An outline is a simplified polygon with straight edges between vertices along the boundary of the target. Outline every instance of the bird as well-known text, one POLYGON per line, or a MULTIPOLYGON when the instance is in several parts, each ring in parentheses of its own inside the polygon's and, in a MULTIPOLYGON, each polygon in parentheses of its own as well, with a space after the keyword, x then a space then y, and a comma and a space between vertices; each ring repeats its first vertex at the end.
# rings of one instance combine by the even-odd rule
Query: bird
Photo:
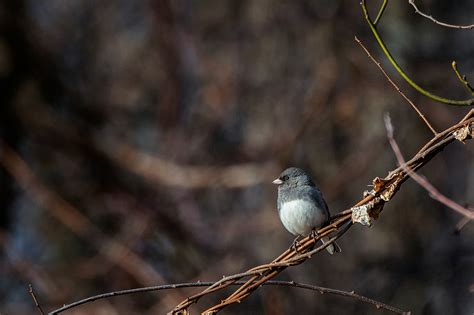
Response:
MULTIPOLYGON (((297 250, 297 242, 298 238, 311 234, 328 222, 330 217, 330 212, 322 194, 319 189, 313 182, 310 176, 301 169, 296 167, 289 167, 282 172, 278 178, 272 182, 278 186, 278 190, 277 207, 280 219, 286 229, 292 234, 296 236, 292 246, 297 250)), ((334 242, 326 247, 327 251, 331 254, 341 252, 340 247, 334 242)), ((328 237, 324 237, 320 240, 324 243, 330 240, 328 237)))

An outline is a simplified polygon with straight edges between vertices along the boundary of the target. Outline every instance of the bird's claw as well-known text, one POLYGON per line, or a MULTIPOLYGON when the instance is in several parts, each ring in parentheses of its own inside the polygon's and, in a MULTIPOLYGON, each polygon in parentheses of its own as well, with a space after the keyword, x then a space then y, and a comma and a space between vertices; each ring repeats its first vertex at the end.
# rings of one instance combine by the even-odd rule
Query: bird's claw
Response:
POLYGON ((298 240, 300 236, 297 236, 294 240, 291 246, 290 245, 290 250, 292 250, 296 252, 297 253, 299 253, 298 248, 299 243, 298 240))

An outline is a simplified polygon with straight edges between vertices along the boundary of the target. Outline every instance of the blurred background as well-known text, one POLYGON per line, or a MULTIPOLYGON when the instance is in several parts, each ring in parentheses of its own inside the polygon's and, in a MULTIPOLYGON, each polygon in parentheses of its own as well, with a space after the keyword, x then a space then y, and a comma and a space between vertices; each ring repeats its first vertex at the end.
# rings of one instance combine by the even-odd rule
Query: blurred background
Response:
MULTIPOLYGON (((406 159, 432 137, 428 128, 386 80, 353 39, 357 34, 438 130, 445 129, 465 115, 469 109, 433 103, 410 89, 387 63, 364 21, 358 1, 326 0, 283 1, 273 0, 48 1, 1 1, 0 6, 0 314, 32 314, 37 311, 27 291, 30 282, 45 312, 88 296, 116 290, 169 283, 216 280, 272 260, 291 245, 293 238, 280 223, 276 208, 276 187, 270 183, 287 166, 299 166, 310 172, 321 189, 333 214, 353 206, 376 175, 383 177, 397 165, 384 133, 383 112, 391 115, 396 137, 406 159)), ((303 264, 285 271, 276 278, 356 292, 417 314, 472 314, 474 310, 474 225, 469 223, 456 233, 456 228, 462 217, 431 199, 425 191, 409 180, 371 228, 355 226, 339 240, 343 254, 331 256, 324 252, 303 264)), ((417 15, 407 1, 391 1, 378 28, 396 58, 414 80, 436 94, 457 99, 470 98, 449 66, 456 59, 461 71, 474 80, 474 30, 447 30, 417 15)), ((226 314, 386 314, 381 309, 349 299, 295 289, 264 287, 242 303, 224 310, 226 314)), ((474 205, 474 143, 450 145, 421 171, 440 191, 460 203, 474 205)), ((79 307, 64 314, 163 314, 198 288, 115 297, 79 307)), ((430 1, 417 3, 421 9, 445 22, 473 24, 474 1, 430 1)), ((190 309, 195 313, 225 296, 215 293, 190 309)), ((374 15, 378 3, 368 1, 374 15)))

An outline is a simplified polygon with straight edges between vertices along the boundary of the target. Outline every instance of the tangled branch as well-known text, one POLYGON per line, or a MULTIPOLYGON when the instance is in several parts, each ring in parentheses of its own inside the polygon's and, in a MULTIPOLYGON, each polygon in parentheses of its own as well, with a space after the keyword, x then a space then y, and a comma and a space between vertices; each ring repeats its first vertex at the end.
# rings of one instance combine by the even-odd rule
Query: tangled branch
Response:
POLYGON ((38 301, 33 289, 33 287, 30 283, 28 286, 28 292, 30 295, 40 315, 44 315, 45 314, 41 306, 38 301))
POLYGON ((203 314, 213 314, 232 304, 240 302, 264 284, 288 267, 300 264, 307 260, 343 235, 356 222, 369 225, 373 219, 376 219, 382 210, 385 203, 389 201, 394 196, 401 186, 410 176, 407 171, 408 169, 414 172, 420 169, 449 144, 459 138, 459 131, 464 130, 470 130, 463 140, 472 139, 474 127, 474 110, 472 110, 460 122, 437 134, 421 148, 415 156, 397 168, 389 172, 387 176, 382 179, 377 177, 373 181, 373 190, 366 193, 364 198, 358 202, 350 209, 341 212, 333 217, 328 225, 318 230, 318 237, 309 236, 302 240, 298 249, 298 253, 290 248, 270 263, 252 268, 246 272, 225 277, 202 291, 189 297, 176 306, 170 313, 185 313, 190 306, 204 296, 223 289, 235 283, 239 280, 248 277, 250 278, 227 298, 203 312, 203 314), (313 249, 320 237, 331 236, 330 241, 313 249))

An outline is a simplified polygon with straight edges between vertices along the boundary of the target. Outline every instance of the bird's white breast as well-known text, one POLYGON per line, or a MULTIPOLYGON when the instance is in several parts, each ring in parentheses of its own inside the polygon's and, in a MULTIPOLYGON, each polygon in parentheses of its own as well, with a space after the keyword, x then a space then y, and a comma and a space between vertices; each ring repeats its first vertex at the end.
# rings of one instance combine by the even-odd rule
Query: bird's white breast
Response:
POLYGON ((309 234, 313 228, 319 228, 327 219, 325 212, 321 209, 317 208, 314 204, 309 201, 303 200, 293 200, 282 204, 279 215, 282 222, 286 229, 292 234, 305 236, 309 234))

